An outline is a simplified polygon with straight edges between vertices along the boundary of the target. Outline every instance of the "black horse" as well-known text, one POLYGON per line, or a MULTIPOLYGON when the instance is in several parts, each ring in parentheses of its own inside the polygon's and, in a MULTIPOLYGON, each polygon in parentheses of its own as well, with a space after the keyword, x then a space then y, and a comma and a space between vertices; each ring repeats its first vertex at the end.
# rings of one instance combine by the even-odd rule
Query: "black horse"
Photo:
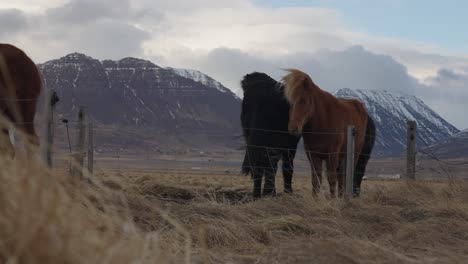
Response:
POLYGON ((242 172, 246 175, 251 174, 254 183, 253 192, 254 199, 262 196, 261 192, 262 176, 266 177, 263 189, 263 195, 268 196, 276 195, 275 184, 275 177, 279 160, 283 160, 282 167, 284 182, 284 193, 292 193, 292 178, 294 166, 293 162, 300 136, 291 135, 288 131, 289 113, 289 105, 284 97, 283 86, 265 73, 254 72, 246 75, 241 82, 244 95, 242 106, 241 121, 244 136, 247 146, 242 168, 242 172))

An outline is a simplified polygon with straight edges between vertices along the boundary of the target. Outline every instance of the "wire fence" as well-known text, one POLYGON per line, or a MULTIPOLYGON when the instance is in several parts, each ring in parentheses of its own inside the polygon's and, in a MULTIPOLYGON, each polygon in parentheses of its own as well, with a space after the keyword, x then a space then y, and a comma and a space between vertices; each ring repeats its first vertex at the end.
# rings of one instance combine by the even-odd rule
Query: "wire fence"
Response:
MULTIPOLYGON (((97 134, 94 149, 95 157, 98 166, 105 166, 122 170, 134 167, 150 169, 161 172, 175 172, 190 175, 198 175, 206 173, 224 175, 239 175, 246 151, 250 148, 263 149, 267 155, 278 152, 297 152, 294 161, 294 176, 310 176, 310 165, 306 155, 346 155, 347 151, 320 151, 312 149, 303 150, 303 146, 299 145, 297 149, 284 147, 246 144, 238 144, 236 148, 220 147, 216 150, 205 148, 187 147, 190 151, 169 151, 165 153, 156 143, 143 146, 136 141, 146 141, 134 137, 129 141, 136 142, 134 146, 120 142, 130 130, 107 126, 98 126, 94 124, 97 131, 101 129, 112 129, 114 135, 97 134), (121 137, 115 135, 121 133, 121 137)), ((417 149, 417 159, 416 163, 418 178, 445 178, 468 177, 464 171, 468 166, 468 162, 463 160, 456 160, 439 157, 428 142, 417 132, 418 141, 424 144, 417 149)), ((54 159, 58 161, 61 166, 67 162, 61 162, 76 151, 76 141, 77 133, 75 127, 79 125, 79 120, 56 118, 51 122, 56 131, 54 135, 57 139, 53 151, 54 159)), ((405 166, 403 158, 388 159, 384 160, 372 159, 374 155, 370 154, 371 160, 365 172, 369 177, 394 178, 401 178, 405 173, 405 166)), ((238 141, 244 140, 241 130, 236 134, 218 132, 208 129, 200 128, 183 134, 201 134, 238 141)), ((261 169, 276 169, 281 173, 281 159, 275 156, 267 158, 272 166, 266 167, 249 164, 252 168, 261 169)), ((346 132, 332 131, 303 131, 301 135, 334 136, 346 136, 346 132)), ((269 134, 276 133, 289 134, 288 131, 275 130, 256 128, 243 128, 243 131, 258 132, 269 134)), ((11 99, 5 97, 4 101, 32 101, 38 99, 11 99)), ((367 155, 356 151, 353 155, 367 155)), ((27 121, 15 124, 32 124, 27 121)), ((36 125, 45 125, 38 121, 36 125)), ((192 141, 189 137, 184 141, 192 141)), ((366 137, 376 137, 366 135, 366 137)))
MULTIPOLYGON (((137 151, 128 144, 122 147, 120 141, 113 145, 105 142, 109 139, 95 138, 96 145, 90 147, 92 152, 96 154, 96 161, 103 166, 116 164, 119 171, 127 168, 138 167, 139 162, 161 172, 181 173, 193 175, 208 174, 232 175, 239 173, 244 162, 244 153, 247 152, 248 166, 254 169, 262 169, 281 170, 277 162, 282 159, 282 152, 289 154, 297 151, 294 164, 295 175, 305 175, 310 174, 310 167, 307 157, 312 155, 331 156, 344 156, 349 153, 345 150, 323 149, 308 149, 302 152, 298 149, 289 148, 276 145, 266 145, 244 144, 245 151, 226 148, 221 156, 212 151, 206 151, 207 154, 193 154, 185 153, 168 155, 173 159, 163 159, 161 154, 147 151, 137 151), (270 166, 260 166, 252 162, 248 154, 251 149, 261 150, 266 157, 270 166), (108 151, 98 151, 104 148, 108 151), (128 154, 134 152, 133 156, 128 154)), ((58 139, 50 152, 54 157, 54 161, 69 160, 71 156, 82 150, 82 140, 77 139, 77 135, 83 131, 78 132, 70 127, 83 126, 80 120, 57 120, 52 118, 46 122, 56 129, 66 128, 53 136, 58 139)), ((468 166, 468 162, 445 160, 437 156, 430 146, 418 132, 419 141, 423 142, 423 146, 418 148, 417 164, 418 172, 430 171, 448 178, 454 178, 459 169, 455 170, 454 167, 461 168, 468 166)), ((369 176, 376 171, 384 169, 386 174, 401 175, 405 173, 403 163, 385 166, 383 162, 372 161, 366 171, 369 176), (376 168, 371 167, 372 163, 379 164, 376 168)), ((303 131, 301 135, 330 136, 337 136, 346 137, 346 131, 303 131)), ((39 98, 14 98, 10 96, 0 99, 1 102, 19 102, 40 101, 39 98)), ((289 131, 272 130, 257 128, 243 128, 243 131, 268 133, 278 133, 289 134, 289 131)), ((199 129, 197 133, 204 133, 213 136, 226 137, 226 135, 213 133, 199 129)), ((9 76, 8 72, 2 63, 2 75, 9 76)), ((26 125, 33 124, 33 122, 17 122, 16 125, 26 125)), ((164 89, 163 92, 180 91, 182 89, 164 89)), ((357 157, 365 155, 356 150, 353 154, 357 157)), ((230 135, 234 139, 241 139, 243 135, 230 135)), ((205 91, 194 89, 186 89, 182 87, 184 91, 205 91)), ((359 135, 364 131, 357 131, 358 136, 375 137, 367 135, 359 135)), ((51 96, 51 106, 57 102, 51 96)), ((132 142, 139 141, 133 137, 132 142)), ((363 174, 364 171, 356 171, 363 174)), ((89 138, 85 139, 90 142, 89 138)), ((292 160, 291 156, 287 157, 292 160)))
POLYGON ((418 171, 425 173, 431 173, 436 175, 441 178, 448 179, 452 180, 457 178, 468 179, 468 161, 457 161, 445 160, 437 155, 432 146, 418 133, 417 134, 418 137, 423 144, 418 150, 419 157, 417 163, 417 167, 418 171))
MULTIPOLYGON (((236 176, 240 174, 246 150, 250 148, 263 149, 267 155, 282 152, 290 153, 296 150, 297 154, 294 159, 294 177, 310 176, 311 169, 306 154, 328 155, 335 154, 344 155, 348 152, 328 152, 309 150, 304 150, 300 144, 297 149, 291 148, 256 145, 247 145, 241 142, 237 147, 233 148, 226 147, 217 149, 210 149, 210 145, 200 149, 188 147, 188 151, 177 151, 165 153, 153 149, 156 144, 144 146, 138 143, 134 146, 122 144, 118 141, 130 134, 127 129, 112 128, 113 135, 108 135, 97 133, 95 140, 95 159, 98 166, 122 172, 126 170, 138 169, 143 170, 150 170, 157 173, 172 173, 190 175, 205 175, 236 176), (109 141, 118 142, 115 146, 109 141)), ((439 158, 429 151, 430 147, 426 145, 418 148, 417 171, 418 178, 453 178, 457 176, 464 177, 463 170, 451 168, 453 166, 462 166, 467 164, 450 161, 439 158), (436 166, 431 160, 445 166, 436 166)), ((403 158, 399 159, 372 159, 364 172, 359 170, 358 173, 363 173, 370 178, 402 178, 405 174, 405 162, 403 158)), ((57 160, 62 160, 73 151, 72 147, 76 132, 65 133, 63 130, 61 135, 56 133, 56 137, 71 138, 63 142, 58 142, 54 154, 57 160)), ((277 174, 281 176, 282 162, 278 156, 273 157, 267 157, 270 162, 271 166, 257 166, 250 164, 253 169, 271 169, 278 170, 277 174)), ((58 129, 68 126, 61 122, 54 122, 58 129)), ((218 134, 211 131, 213 135, 228 138, 231 136, 224 134, 218 134)), ((77 121, 69 120, 70 128, 76 125, 77 121)), ((95 126, 97 130, 110 128, 106 126, 95 126)), ((341 133, 326 133, 330 135, 336 135, 341 133)), ((324 135, 323 131, 315 134, 324 135)), ((261 131, 274 133, 271 131, 263 130, 261 131)), ((203 133, 202 129, 196 132, 203 133)), ((361 154, 355 151, 355 155, 361 154)))

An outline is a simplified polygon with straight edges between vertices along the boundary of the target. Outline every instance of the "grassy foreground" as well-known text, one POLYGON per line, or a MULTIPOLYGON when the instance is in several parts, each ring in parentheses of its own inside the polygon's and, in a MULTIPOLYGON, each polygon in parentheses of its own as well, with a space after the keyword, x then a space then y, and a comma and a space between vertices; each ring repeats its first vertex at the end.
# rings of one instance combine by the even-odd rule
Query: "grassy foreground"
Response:
POLYGON ((347 201, 324 197, 313 199, 310 194, 310 179, 303 177, 293 179, 296 193, 253 202, 244 196, 250 191, 250 179, 239 176, 211 175, 189 175, 179 172, 128 171, 121 173, 100 171, 90 179, 75 179, 63 171, 48 172, 43 166, 24 162, 0 159, 0 263, 262 263, 466 263, 468 256, 468 184, 463 182, 423 182, 367 181, 364 185, 362 198, 347 201))

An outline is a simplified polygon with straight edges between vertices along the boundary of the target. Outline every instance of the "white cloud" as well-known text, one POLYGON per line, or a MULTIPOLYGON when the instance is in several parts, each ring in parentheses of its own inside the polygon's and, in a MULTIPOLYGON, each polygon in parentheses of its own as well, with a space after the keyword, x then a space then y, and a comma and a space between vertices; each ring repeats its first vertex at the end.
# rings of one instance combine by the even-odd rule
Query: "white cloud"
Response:
POLYGON ((332 31, 343 26, 336 11, 327 9, 309 8, 305 9, 289 8, 280 10, 259 8, 252 6, 244 6, 237 8, 206 8, 196 11, 171 13, 166 15, 160 30, 151 43, 151 46, 160 48, 161 52, 167 52, 165 44, 160 44, 162 39, 164 43, 176 43, 192 49, 196 49, 208 51, 221 47, 225 47, 239 49, 272 55, 288 53, 298 50, 307 50, 312 51, 325 46, 330 47, 342 48, 346 46, 347 42, 336 36, 332 31))
POLYGON ((185 61, 181 63, 193 66, 219 79, 224 80, 225 84, 233 88, 239 89, 239 81, 243 75, 252 71, 262 71, 277 79, 281 78, 284 73, 283 69, 292 67, 302 69, 307 72, 321 88, 332 92, 345 87, 364 89, 379 89, 408 94, 416 94, 421 84, 414 78, 409 75, 405 66, 399 63, 389 56, 371 53, 360 46, 352 46, 342 51, 321 50, 314 53, 296 53, 273 57, 263 57, 244 52, 238 49, 218 48, 207 54, 200 56, 194 56, 191 61, 185 61))
POLYGON ((49 8, 57 7, 58 6, 62 5, 67 1, 65 0, 13 0, 15 1, 7 0, 0 0, 0 5, 1 9, 19 9, 28 12, 39 13, 43 12, 49 8))

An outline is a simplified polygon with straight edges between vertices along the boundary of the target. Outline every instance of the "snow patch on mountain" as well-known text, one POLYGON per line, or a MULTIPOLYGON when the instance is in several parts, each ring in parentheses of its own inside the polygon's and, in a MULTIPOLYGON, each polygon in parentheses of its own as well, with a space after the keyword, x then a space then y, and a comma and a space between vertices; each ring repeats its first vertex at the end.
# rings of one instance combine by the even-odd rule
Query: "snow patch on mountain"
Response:
POLYGON ((215 88, 220 91, 224 93, 232 93, 231 91, 219 82, 214 79, 206 74, 203 73, 197 70, 185 69, 171 68, 169 67, 165 69, 171 70, 176 74, 183 77, 194 80, 194 81, 199 82, 209 87, 215 88))
POLYGON ((356 99, 364 103, 370 115, 375 122, 377 129, 377 141, 376 146, 389 152, 396 152, 404 150, 406 138, 407 120, 413 120, 417 122, 418 135, 428 143, 434 143, 446 139, 460 130, 449 123, 436 113, 420 99, 412 95, 398 94, 394 94, 384 90, 357 90, 345 88, 335 92, 336 96, 342 98, 356 99))

